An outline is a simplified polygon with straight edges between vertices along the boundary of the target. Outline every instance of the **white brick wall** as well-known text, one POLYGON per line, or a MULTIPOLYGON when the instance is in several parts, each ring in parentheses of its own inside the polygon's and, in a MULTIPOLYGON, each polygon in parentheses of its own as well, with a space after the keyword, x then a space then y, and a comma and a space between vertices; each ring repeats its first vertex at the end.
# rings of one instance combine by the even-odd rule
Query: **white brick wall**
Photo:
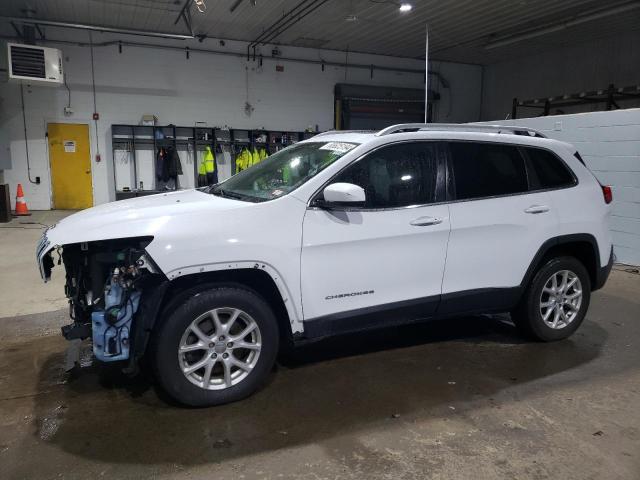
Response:
MULTIPOLYGON (((68 83, 71 89, 71 103, 75 113, 69 118, 62 114, 67 102, 67 90, 63 88, 39 87, 25 88, 31 178, 41 177, 39 185, 28 182, 19 86, 0 82, 0 131, 5 132, 11 147, 12 167, 4 172, 5 181, 10 184, 13 198, 19 181, 23 185, 29 209, 51 209, 51 195, 48 151, 45 136, 47 122, 89 123, 92 160, 99 147, 103 162, 92 161, 93 192, 95 205, 114 200, 114 190, 110 124, 137 124, 142 114, 156 114, 161 124, 192 125, 197 121, 205 121, 210 126, 229 125, 236 128, 267 128, 277 130, 302 130, 310 125, 325 130, 333 127, 333 92, 335 84, 345 82, 357 84, 423 88, 423 74, 376 70, 372 79, 369 70, 328 66, 323 71, 320 65, 281 61, 285 72, 275 72, 275 61, 265 58, 263 68, 242 58, 193 52, 187 60, 184 52, 125 46, 121 54, 115 45, 94 48, 97 102, 100 119, 97 133, 91 118, 93 111, 89 49, 68 44, 53 44, 63 52, 68 83), (248 67, 248 99, 256 109, 249 118, 244 114, 247 91, 245 67, 248 67)), ((448 79, 451 89, 441 88, 439 121, 457 122, 479 120, 480 112, 481 66, 438 62, 432 67, 448 79)), ((349 62, 421 70, 425 63, 419 60, 353 53, 349 55, 349 62)), ((346 56, 340 52, 281 46, 284 55, 297 58, 342 62, 346 56)), ((146 42, 168 43, 182 47, 222 49, 213 38, 200 45, 197 41, 175 42, 145 39, 146 42)), ((153 183, 150 153, 141 161, 139 178, 148 189, 153 183)), ((62 32, 54 29, 47 34, 48 38, 59 38, 64 35, 71 41, 88 41, 86 32, 62 32)), ((121 156, 118 171, 118 186, 132 186, 121 156)), ((225 50, 246 53, 246 43, 227 41, 225 50)), ((121 37, 94 33, 94 42, 99 43, 121 37)), ((230 171, 228 157, 222 170, 230 171)))
POLYGON ((548 137, 572 143, 578 150, 588 166, 602 183, 612 186, 614 198, 611 225, 615 252, 619 262, 640 265, 640 109, 623 110, 521 119, 509 121, 496 121, 487 123, 515 124, 537 129, 545 133, 548 137))
MULTIPOLYGON (((623 87, 637 84, 639 80, 640 50, 640 29, 631 31, 570 45, 553 44, 533 55, 525 55, 506 61, 485 66, 483 80, 483 105, 481 119, 506 119, 511 112, 513 97, 522 100, 569 94, 606 88, 612 83, 618 87, 623 87)), ((558 107, 567 113, 588 112, 594 105, 580 105, 569 107, 558 107)), ((541 111, 533 109, 523 108, 518 110, 518 117, 538 115, 541 111)), ((638 100, 629 99, 619 102, 628 107, 638 107, 638 100)), ((603 7, 608 2, 602 2, 603 7)))

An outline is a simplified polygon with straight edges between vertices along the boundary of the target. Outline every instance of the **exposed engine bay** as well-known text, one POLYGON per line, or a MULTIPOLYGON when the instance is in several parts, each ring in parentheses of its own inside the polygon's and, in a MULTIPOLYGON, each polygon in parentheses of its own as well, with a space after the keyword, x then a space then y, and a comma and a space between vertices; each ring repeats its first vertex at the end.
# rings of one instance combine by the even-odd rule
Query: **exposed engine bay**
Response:
POLYGON ((83 340, 91 337, 94 357, 104 362, 129 361, 129 366, 134 366, 136 358, 135 352, 143 352, 147 342, 143 324, 139 328, 135 325, 140 317, 143 295, 166 280, 144 250, 152 238, 136 238, 82 243, 63 246, 58 252, 58 264, 63 263, 66 271, 65 293, 69 301, 72 324, 62 327, 62 334, 68 340, 83 340))

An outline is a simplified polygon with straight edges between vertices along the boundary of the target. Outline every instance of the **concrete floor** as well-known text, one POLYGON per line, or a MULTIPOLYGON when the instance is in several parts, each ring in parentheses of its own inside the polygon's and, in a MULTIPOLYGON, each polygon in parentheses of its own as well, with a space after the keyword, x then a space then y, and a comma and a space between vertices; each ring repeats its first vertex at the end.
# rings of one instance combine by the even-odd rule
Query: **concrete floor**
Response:
POLYGON ((265 389, 245 401, 217 408, 190 410, 169 405, 146 378, 128 379, 109 369, 91 367, 71 377, 61 370, 66 343, 53 331, 66 321, 58 270, 55 283, 43 287, 38 281, 32 254, 38 231, 0 228, 0 245, 5 249, 0 259, 0 390, 0 466, 2 478, 109 478, 324 479, 348 478, 455 479, 477 478, 534 479, 640 479, 640 275, 615 270, 605 289, 594 294, 588 317, 579 331, 568 341, 550 344, 524 343, 501 317, 474 317, 338 338, 306 347, 279 365, 265 389))
POLYGON ((68 305, 64 295, 64 275, 54 275, 51 282, 44 284, 40 279, 39 271, 36 267, 35 248, 45 226, 54 224, 74 211, 57 211, 33 211, 31 216, 15 218, 8 224, 0 223, 0 245, 2 249, 0 260, 0 317, 12 316, 46 312, 63 308, 68 305))

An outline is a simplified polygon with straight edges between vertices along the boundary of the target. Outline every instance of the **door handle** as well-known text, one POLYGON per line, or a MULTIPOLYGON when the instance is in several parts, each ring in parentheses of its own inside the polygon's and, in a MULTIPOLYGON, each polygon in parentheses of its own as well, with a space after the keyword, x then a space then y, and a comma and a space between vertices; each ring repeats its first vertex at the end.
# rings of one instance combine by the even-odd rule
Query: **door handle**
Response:
POLYGON ((90 174, 91 172, 91 170, 86 170, 86 174, 90 174))
POLYGON ((534 214, 545 213, 549 211, 550 209, 548 206, 544 205, 532 205, 524 210, 525 213, 534 214))
POLYGON ((410 222, 411 225, 416 226, 430 226, 439 224, 443 222, 443 219, 434 217, 424 216, 425 217, 420 217, 410 222))

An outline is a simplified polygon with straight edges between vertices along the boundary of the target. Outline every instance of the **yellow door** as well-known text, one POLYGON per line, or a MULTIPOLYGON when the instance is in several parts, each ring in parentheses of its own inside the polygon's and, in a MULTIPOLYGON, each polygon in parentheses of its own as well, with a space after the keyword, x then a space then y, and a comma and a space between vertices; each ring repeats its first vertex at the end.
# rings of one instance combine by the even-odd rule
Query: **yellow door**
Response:
POLYGON ((91 163, 89 145, 89 130, 87 124, 67 124, 49 123, 48 128, 48 136, 53 198, 53 206, 57 209, 83 209, 93 206, 91 163))

